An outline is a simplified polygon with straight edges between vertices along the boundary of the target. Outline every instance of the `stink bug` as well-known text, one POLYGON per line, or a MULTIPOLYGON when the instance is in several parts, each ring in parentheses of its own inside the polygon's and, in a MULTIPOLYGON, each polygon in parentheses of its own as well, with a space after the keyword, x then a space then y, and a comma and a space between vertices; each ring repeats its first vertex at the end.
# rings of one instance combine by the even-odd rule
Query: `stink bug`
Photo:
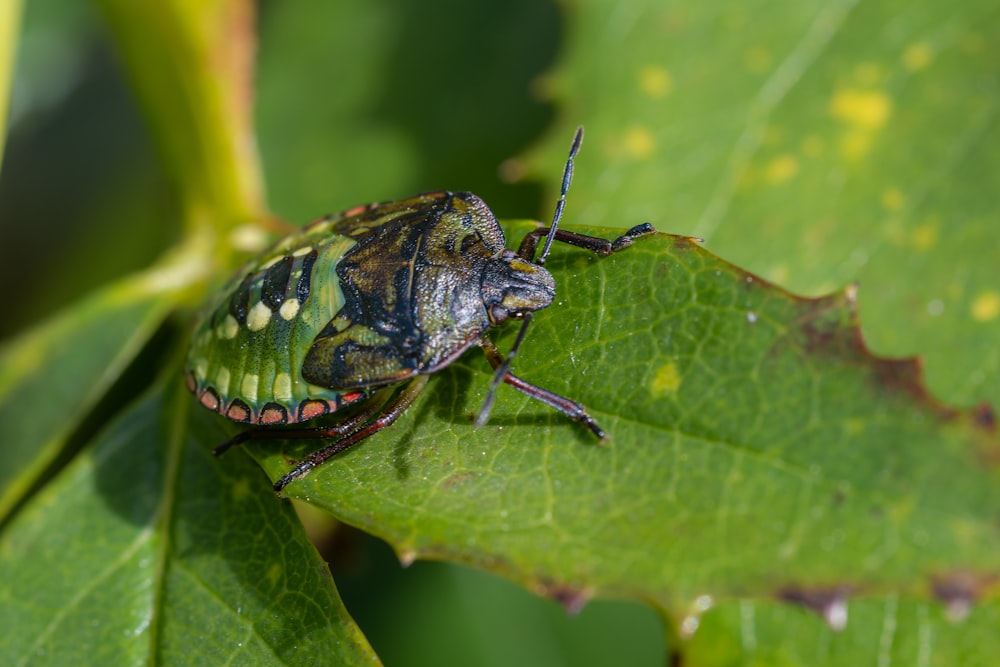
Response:
POLYGON ((526 234, 517 252, 510 250, 494 214, 481 199, 472 193, 431 192, 401 200, 361 206, 315 222, 285 238, 249 264, 222 290, 220 298, 195 332, 187 363, 187 383, 202 405, 234 421, 254 426, 215 449, 215 455, 250 439, 320 438, 332 442, 305 458, 274 485, 276 492, 338 453, 392 424, 414 401, 432 374, 448 365, 474 344, 481 347, 496 373, 477 423, 485 423, 496 389, 501 381, 583 423, 600 439, 605 434, 581 404, 526 382, 508 371, 534 311, 550 306, 555 296, 555 280, 543 266, 554 239, 605 256, 630 245, 637 237, 655 232, 649 224, 637 225, 612 242, 558 229, 582 136, 582 127, 574 137, 564 171, 561 190, 551 224, 526 234), (524 321, 518 337, 506 359, 491 341, 486 331, 511 319, 524 321), (350 406, 357 407, 332 425, 275 430, 270 426, 305 423, 350 406), (542 236, 547 237, 540 258, 533 260, 542 236))

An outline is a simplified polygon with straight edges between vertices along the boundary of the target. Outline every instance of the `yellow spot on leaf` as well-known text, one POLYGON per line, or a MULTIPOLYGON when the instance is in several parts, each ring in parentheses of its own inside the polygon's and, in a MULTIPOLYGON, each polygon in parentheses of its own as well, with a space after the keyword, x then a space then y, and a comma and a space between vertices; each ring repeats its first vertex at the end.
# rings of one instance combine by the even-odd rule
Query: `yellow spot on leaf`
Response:
POLYGON ((255 374, 246 374, 243 378, 241 386, 241 391, 243 398, 250 402, 256 402, 258 397, 258 390, 259 376, 255 374))
POLYGON ((831 102, 830 109, 834 117, 859 129, 871 131, 880 129, 887 121, 891 112, 891 99, 882 91, 873 90, 843 89, 835 94, 831 102))
POLYGON ((658 396, 668 393, 675 393, 679 388, 682 382, 682 377, 675 363, 671 361, 660 367, 655 376, 652 382, 651 389, 653 394, 658 396))
POLYGON ((912 245, 916 250, 923 251, 930 250, 935 244, 938 238, 939 232, 939 226, 937 220, 932 220, 914 227, 911 239, 912 245))
POLYGON ((929 45, 925 43, 917 43, 907 47, 903 54, 902 60, 905 67, 909 70, 914 72, 919 71, 927 67, 930 63, 933 57, 933 53, 929 45))
POLYGON ((644 94, 655 99, 662 98, 672 91, 673 84, 672 79, 669 73, 664 67, 650 65, 642 68, 639 73, 639 85, 644 94))
POLYGON ((273 563, 267 572, 266 577, 271 586, 276 586, 280 581, 282 576, 283 570, 282 566, 278 563, 273 563))
POLYGON ((284 301, 279 309, 279 313, 284 320, 289 321, 295 318, 299 311, 300 307, 300 302, 295 298, 284 301))
POLYGON ((979 293, 972 302, 971 309, 972 316, 975 320, 983 322, 995 320, 1000 314, 1000 293, 992 290, 986 290, 979 293))
POLYGON ((247 315, 247 327, 252 331, 259 331, 266 327, 272 315, 272 311, 267 306, 261 302, 257 302, 250 310, 247 315))
POLYGON ((798 160, 792 154, 784 154, 774 158, 767 166, 765 172, 765 177, 768 182, 775 185, 785 183, 795 176, 799 168, 798 160))
POLYGON ((902 209, 905 202, 903 193, 898 188, 890 187, 883 191, 881 198, 881 202, 884 208, 889 211, 896 212, 902 209))
POLYGON ((648 158, 653 152, 655 145, 654 137, 648 129, 636 126, 627 131, 624 140, 624 145, 627 152, 631 157, 642 159, 648 158))

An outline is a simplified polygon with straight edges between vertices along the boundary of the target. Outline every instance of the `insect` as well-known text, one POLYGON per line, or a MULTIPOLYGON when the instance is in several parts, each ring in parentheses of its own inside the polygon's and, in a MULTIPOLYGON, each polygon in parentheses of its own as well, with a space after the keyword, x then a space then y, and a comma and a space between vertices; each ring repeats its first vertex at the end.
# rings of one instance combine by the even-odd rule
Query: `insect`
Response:
POLYGON ((605 434, 581 404, 524 381, 509 371, 533 312, 551 305, 556 283, 544 265, 554 239, 606 256, 631 245, 635 238, 656 232, 648 223, 634 227, 613 241, 558 229, 582 136, 582 127, 574 137, 564 170, 560 196, 550 225, 528 232, 517 251, 510 250, 494 214, 481 199, 472 193, 431 192, 400 200, 361 206, 315 222, 285 238, 250 263, 223 289, 217 302, 195 331, 187 362, 186 383, 204 407, 252 427, 214 449, 216 455, 251 439, 317 438, 329 443, 306 457, 274 485, 276 492, 333 456, 392 424, 415 400, 432 374, 449 365, 474 344, 482 348, 495 373, 477 424, 485 424, 499 383, 505 383, 582 423, 602 440, 605 434), (508 356, 502 355, 486 331, 509 320, 522 320, 522 326, 508 356), (310 426, 307 422, 352 407, 330 425, 310 426), (543 236, 546 242, 537 261, 533 259, 543 236), (295 429, 267 428, 291 423, 295 429))

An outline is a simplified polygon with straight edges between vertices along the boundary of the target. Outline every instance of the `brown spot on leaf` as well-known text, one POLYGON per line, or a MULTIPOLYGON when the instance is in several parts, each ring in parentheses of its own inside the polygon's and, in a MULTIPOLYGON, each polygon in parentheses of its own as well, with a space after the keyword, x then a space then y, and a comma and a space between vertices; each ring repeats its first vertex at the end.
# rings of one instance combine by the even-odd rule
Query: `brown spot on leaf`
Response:
POLYGON ((997 576, 979 574, 966 571, 958 571, 933 576, 931 580, 932 593, 945 607, 948 618, 954 622, 962 621, 967 617, 973 604, 984 595, 991 586, 997 582, 997 576))
POLYGON ((550 598, 562 605, 569 614, 578 614, 589 600, 591 595, 586 588, 579 588, 562 583, 540 581, 536 586, 536 593, 542 596, 550 598))
POLYGON ((992 435, 996 435, 997 429, 997 420, 996 415, 990 405, 985 403, 981 403, 973 409, 973 419, 975 424, 987 432, 992 435))
POLYGON ((684 252, 699 248, 699 244, 704 243, 703 239, 696 237, 677 235, 665 234, 673 239, 674 245, 674 249, 681 252, 684 252))
POLYGON ((777 599, 802 606, 818 614, 827 624, 830 628, 836 631, 843 630, 846 626, 848 618, 847 609, 847 598, 849 590, 846 586, 816 587, 807 588, 803 587, 789 586, 777 591, 777 599))
POLYGON ((873 354, 863 338, 857 306, 858 285, 850 285, 841 292, 814 299, 801 299, 802 310, 798 319, 801 342, 807 353, 870 368, 872 382, 887 394, 903 394, 915 401, 917 405, 945 421, 965 418, 992 437, 996 436, 996 418, 989 405, 982 405, 970 410, 949 406, 932 395, 927 388, 922 359, 918 357, 888 358, 873 354))

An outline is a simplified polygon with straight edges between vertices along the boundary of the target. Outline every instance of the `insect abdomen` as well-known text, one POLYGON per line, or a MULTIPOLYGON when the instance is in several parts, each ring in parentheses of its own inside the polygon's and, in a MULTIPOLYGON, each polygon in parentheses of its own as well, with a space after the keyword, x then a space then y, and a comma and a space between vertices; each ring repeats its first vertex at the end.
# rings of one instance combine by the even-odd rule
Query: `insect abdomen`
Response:
POLYGON ((298 245, 288 242, 258 263, 249 266, 223 291, 224 295, 196 332, 189 359, 188 383, 204 405, 235 421, 263 424, 293 423, 310 419, 335 410, 364 396, 361 392, 341 392, 308 384, 300 377, 303 359, 317 334, 343 305, 343 297, 335 272, 336 264, 355 241, 341 236, 327 237, 322 245, 309 245, 318 235, 313 233, 298 236, 298 245))

